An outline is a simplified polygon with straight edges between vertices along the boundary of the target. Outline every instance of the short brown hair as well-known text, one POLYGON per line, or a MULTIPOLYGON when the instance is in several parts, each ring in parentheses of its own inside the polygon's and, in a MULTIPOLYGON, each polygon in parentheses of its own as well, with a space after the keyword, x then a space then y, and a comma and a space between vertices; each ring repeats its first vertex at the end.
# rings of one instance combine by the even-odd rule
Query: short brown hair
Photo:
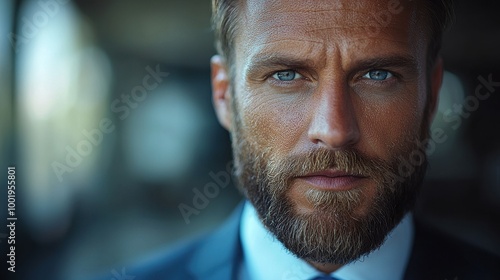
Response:
POLYGON ((236 24, 239 13, 237 7, 237 5, 240 0, 212 0, 212 24, 215 34, 215 46, 217 51, 227 62, 232 61, 233 55, 232 49, 234 44, 235 33, 237 28, 236 24))
MULTIPOLYGON (((215 34, 215 45, 218 53, 230 64, 233 59, 233 50, 235 34, 237 30, 238 5, 241 0, 212 0, 212 23, 215 34)), ((451 23, 453 19, 453 0, 425 0, 424 6, 425 12, 430 20, 429 29, 431 35, 428 47, 428 67, 432 66, 441 48, 442 35, 445 30, 451 23)))

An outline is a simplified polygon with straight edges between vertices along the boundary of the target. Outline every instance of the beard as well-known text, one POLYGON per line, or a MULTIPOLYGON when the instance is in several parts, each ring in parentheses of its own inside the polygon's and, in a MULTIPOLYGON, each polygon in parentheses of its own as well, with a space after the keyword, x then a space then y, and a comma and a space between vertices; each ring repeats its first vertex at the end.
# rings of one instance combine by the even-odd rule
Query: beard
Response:
MULTIPOLYGON (((388 160, 370 157, 353 148, 347 148, 336 151, 324 148, 319 148, 303 154, 280 157, 272 152, 272 147, 261 147, 243 129, 240 118, 237 113, 233 119, 232 143, 235 167, 235 175, 239 188, 255 208, 263 225, 292 253, 299 258, 310 262, 334 264, 344 264, 354 261, 376 249, 383 243, 387 235, 413 207, 426 170, 427 162, 425 155, 422 164, 414 167, 414 172, 400 176, 398 172, 402 157, 409 155, 413 151, 420 150, 415 140, 420 140, 416 135, 409 135, 396 147, 391 147, 392 157, 388 160), (303 192, 304 199, 312 206, 312 212, 297 211, 296 205, 289 195, 294 178, 327 169, 334 169, 369 178, 362 181, 359 187, 344 191, 328 191, 310 188, 303 192), (371 181, 375 183, 374 195, 368 195, 366 181, 371 181), (359 211, 366 204, 365 210, 359 211)), ((427 134, 420 131, 420 139, 427 134)))

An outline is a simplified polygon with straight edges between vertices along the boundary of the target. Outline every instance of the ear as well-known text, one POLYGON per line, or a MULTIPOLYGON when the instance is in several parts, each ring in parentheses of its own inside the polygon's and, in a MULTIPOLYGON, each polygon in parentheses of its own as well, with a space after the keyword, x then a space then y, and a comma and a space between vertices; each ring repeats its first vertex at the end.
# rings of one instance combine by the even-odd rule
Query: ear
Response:
POLYGON ((430 99, 428 104, 429 108, 428 113, 429 123, 431 123, 435 115, 436 111, 438 107, 439 93, 441 88, 443 77, 443 61, 442 57, 438 56, 434 64, 430 77, 430 89, 431 91, 429 97, 430 99))
POLYGON ((230 83, 228 73, 228 68, 225 63, 222 57, 218 55, 214 55, 211 60, 211 70, 212 92, 212 99, 215 111, 218 119, 221 125, 229 131, 231 131, 232 116, 231 97, 230 83))

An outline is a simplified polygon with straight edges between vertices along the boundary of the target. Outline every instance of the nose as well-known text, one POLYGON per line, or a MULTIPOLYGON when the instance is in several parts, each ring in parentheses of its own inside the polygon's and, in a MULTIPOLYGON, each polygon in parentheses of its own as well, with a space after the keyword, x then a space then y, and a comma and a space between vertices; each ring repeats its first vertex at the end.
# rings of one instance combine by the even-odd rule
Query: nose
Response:
POLYGON ((308 137, 310 141, 317 145, 336 150, 351 146, 359 141, 360 135, 356 116, 351 96, 348 91, 347 85, 338 84, 334 87, 330 86, 326 89, 318 88, 316 94, 312 111, 312 117, 308 132, 308 137))

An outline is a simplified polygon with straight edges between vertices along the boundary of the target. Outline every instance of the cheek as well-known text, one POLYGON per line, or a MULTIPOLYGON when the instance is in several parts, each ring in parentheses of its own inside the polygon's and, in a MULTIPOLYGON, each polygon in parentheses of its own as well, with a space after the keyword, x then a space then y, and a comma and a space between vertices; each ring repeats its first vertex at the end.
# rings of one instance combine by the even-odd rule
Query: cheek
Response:
POLYGON ((415 87, 409 90, 400 98, 396 98, 389 101, 378 102, 373 100, 360 100, 357 107, 358 123, 362 134, 359 145, 361 150, 378 157, 387 160, 391 158, 397 150, 400 150, 405 145, 409 145, 408 141, 414 141, 414 138, 419 136, 420 130, 422 123, 425 106, 425 98, 424 91, 420 92, 415 87))
POLYGON ((304 137, 307 126, 306 120, 307 104, 306 100, 299 100, 286 95, 260 93, 243 91, 239 102, 242 124, 249 138, 256 142, 260 147, 271 147, 274 153, 284 154, 296 147, 299 141, 304 137))

